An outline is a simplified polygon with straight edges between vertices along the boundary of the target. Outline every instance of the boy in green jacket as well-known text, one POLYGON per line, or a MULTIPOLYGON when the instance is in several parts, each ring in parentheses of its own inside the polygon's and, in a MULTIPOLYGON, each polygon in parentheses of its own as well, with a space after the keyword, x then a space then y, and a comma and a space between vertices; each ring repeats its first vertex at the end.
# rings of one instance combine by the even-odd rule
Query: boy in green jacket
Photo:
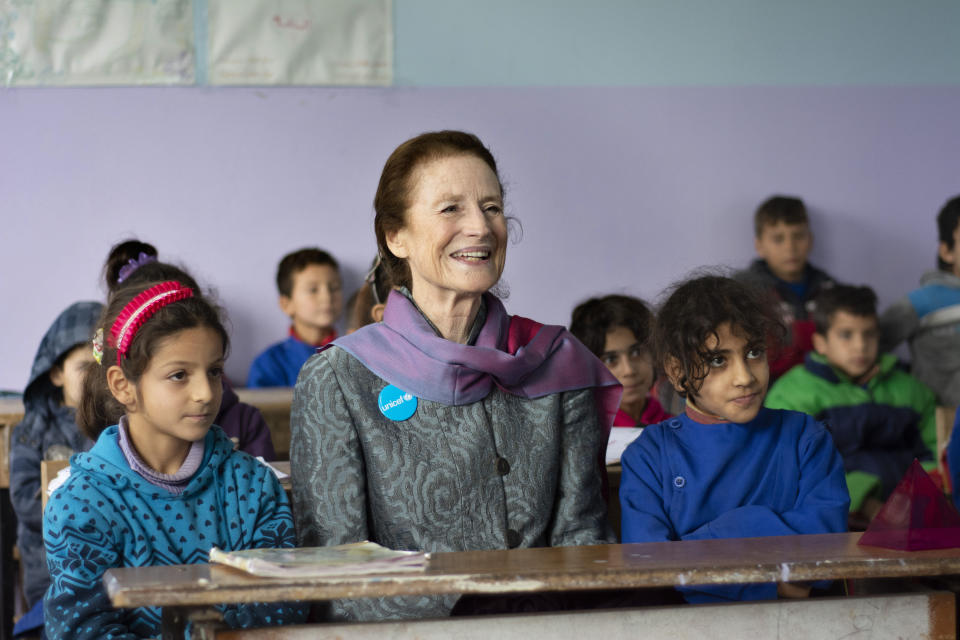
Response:
POLYGON ((772 386, 764 404, 770 408, 798 410, 809 414, 826 423, 843 458, 851 501, 850 511, 871 518, 899 481, 914 458, 919 458, 927 469, 935 468, 934 453, 936 449, 935 396, 931 390, 897 365, 897 358, 891 354, 879 354, 879 335, 875 293, 868 287, 838 285, 819 294, 815 313, 814 352, 808 354, 804 363, 793 368, 772 386))

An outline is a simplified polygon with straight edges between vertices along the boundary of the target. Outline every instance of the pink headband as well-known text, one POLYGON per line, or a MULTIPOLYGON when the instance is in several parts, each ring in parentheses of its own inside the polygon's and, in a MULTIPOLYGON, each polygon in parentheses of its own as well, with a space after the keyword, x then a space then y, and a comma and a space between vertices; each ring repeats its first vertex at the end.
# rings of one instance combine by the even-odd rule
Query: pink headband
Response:
POLYGON ((131 343, 140 327, 153 315, 160 309, 168 304, 194 296, 194 290, 175 281, 167 281, 143 291, 135 297, 124 307, 111 327, 110 332, 117 350, 117 365, 121 366, 122 359, 127 353, 131 343))

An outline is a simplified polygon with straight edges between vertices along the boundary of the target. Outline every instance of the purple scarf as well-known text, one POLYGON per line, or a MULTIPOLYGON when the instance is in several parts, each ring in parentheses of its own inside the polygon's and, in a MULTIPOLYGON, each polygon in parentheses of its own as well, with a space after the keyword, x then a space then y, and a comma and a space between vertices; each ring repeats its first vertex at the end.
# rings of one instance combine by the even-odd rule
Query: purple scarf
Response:
POLYGON ((337 339, 332 344, 345 350, 359 360, 371 371, 391 384, 418 397, 446 405, 465 405, 484 399, 496 385, 508 393, 525 398, 536 398, 555 393, 595 387, 604 432, 608 432, 619 405, 622 388, 606 367, 580 342, 561 326, 541 325, 525 318, 508 315, 499 299, 489 293, 484 294, 487 316, 473 346, 456 343, 438 336, 425 317, 409 299, 397 291, 391 291, 382 322, 368 325, 354 333, 337 339))

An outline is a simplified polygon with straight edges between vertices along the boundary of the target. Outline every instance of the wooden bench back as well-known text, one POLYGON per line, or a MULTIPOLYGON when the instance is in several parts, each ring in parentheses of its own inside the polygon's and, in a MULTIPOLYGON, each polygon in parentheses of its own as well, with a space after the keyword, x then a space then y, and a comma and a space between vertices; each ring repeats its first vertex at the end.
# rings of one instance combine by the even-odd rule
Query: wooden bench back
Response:
POLYGON ((241 402, 257 407, 262 413, 271 433, 271 437, 278 460, 289 460, 290 452, 290 412, 293 394, 293 388, 267 388, 263 389, 239 389, 235 390, 241 402))
POLYGON ((48 488, 50 481, 54 479, 61 470, 70 465, 69 460, 45 460, 41 462, 41 495, 42 507, 44 510, 48 500, 47 486, 48 488))
POLYGON ((23 419, 24 411, 24 405, 19 397, 0 398, 0 488, 9 488, 10 479, 9 458, 13 427, 23 419))

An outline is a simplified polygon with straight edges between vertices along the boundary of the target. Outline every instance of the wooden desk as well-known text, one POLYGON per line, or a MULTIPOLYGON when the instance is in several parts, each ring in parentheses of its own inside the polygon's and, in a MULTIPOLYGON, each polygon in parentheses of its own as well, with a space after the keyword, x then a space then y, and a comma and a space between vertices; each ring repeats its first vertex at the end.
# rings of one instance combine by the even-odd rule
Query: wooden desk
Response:
POLYGON ((271 433, 271 437, 278 460, 289 460, 290 448, 290 412, 294 388, 284 387, 275 388, 260 388, 256 389, 242 388, 235 389, 240 401, 258 408, 264 416, 271 433))
POLYGON ((103 578, 112 603, 117 607, 166 606, 165 620, 169 625, 188 616, 198 616, 215 604, 224 603, 317 600, 423 594, 505 594, 523 592, 608 589, 753 582, 791 582, 828 579, 933 576, 960 574, 960 548, 934 551, 904 552, 856 545, 860 533, 617 545, 435 553, 424 573, 284 579, 257 578, 227 567, 198 565, 110 569, 103 578))

